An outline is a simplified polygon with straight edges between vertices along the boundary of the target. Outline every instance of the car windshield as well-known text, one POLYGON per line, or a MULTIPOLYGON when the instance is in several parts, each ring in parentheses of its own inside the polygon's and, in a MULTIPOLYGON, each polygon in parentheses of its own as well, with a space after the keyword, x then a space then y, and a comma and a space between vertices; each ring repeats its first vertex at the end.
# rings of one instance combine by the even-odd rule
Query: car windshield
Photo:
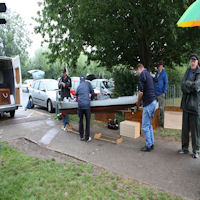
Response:
POLYGON ((104 86, 108 89, 113 87, 112 83, 108 81, 103 81, 104 86))
POLYGON ((49 81, 45 81, 46 89, 49 91, 57 90, 58 88, 58 82, 55 80, 47 80, 49 81))

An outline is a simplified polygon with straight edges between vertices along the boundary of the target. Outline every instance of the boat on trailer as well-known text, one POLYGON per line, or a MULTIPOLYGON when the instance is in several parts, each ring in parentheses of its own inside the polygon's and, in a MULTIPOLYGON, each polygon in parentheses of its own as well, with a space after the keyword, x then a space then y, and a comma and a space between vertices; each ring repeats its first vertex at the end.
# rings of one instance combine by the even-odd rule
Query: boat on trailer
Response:
MULTIPOLYGON (((132 95, 134 96, 128 96, 116 98, 112 98, 101 100, 95 100, 90 102, 91 110, 92 113, 97 113, 114 112, 116 111, 128 109, 135 106, 138 96, 136 95, 132 95)), ((64 114, 77 114, 78 104, 79 103, 75 101, 70 99, 66 99, 63 101, 57 101, 58 107, 61 113, 64 114)))

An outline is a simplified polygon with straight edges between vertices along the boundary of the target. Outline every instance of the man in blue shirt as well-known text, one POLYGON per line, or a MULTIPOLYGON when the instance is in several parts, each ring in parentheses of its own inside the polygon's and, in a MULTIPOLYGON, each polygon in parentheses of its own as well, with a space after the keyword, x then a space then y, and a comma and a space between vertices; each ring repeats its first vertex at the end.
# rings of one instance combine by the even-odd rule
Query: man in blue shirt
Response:
POLYGON ((163 68, 163 63, 161 60, 158 64, 158 70, 155 76, 154 81, 155 92, 157 100, 159 104, 159 122, 160 126, 164 127, 164 113, 165 95, 166 94, 168 87, 168 78, 167 74, 163 68))
POLYGON ((144 132, 145 136, 146 145, 142 148, 141 147, 141 151, 148 152, 149 152, 154 149, 154 137, 152 125, 152 121, 156 107, 157 101, 156 103, 156 98, 154 88, 153 79, 150 74, 144 67, 142 64, 138 64, 137 69, 137 73, 139 77, 139 88, 138 99, 136 103, 136 104, 139 108, 141 100, 143 100, 143 105, 142 124, 142 128, 144 132))
POLYGON ((94 98, 94 91, 92 87, 90 82, 86 81, 85 80, 84 76, 81 76, 80 79, 80 83, 77 89, 76 94, 78 101, 78 106, 79 122, 79 129, 80 137, 81 141, 85 140, 87 142, 91 141, 90 132, 90 119, 91 115, 90 106, 90 93, 91 95, 91 100, 95 99, 94 98), (84 136, 84 131, 83 118, 84 114, 86 118, 86 130, 85 139, 84 136))

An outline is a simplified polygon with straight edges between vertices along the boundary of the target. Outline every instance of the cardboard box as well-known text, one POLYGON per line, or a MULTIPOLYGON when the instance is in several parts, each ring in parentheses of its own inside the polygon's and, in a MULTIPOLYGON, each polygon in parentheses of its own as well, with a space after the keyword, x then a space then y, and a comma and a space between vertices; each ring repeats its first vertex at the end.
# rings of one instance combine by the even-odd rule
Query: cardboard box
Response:
POLYGON ((120 123, 120 135, 123 136, 129 137, 135 139, 139 137, 140 137, 140 122, 135 122, 126 120, 120 123))
POLYGON ((181 130, 182 128, 182 112, 174 111, 165 111, 164 116, 164 128, 170 129, 174 129, 181 130))

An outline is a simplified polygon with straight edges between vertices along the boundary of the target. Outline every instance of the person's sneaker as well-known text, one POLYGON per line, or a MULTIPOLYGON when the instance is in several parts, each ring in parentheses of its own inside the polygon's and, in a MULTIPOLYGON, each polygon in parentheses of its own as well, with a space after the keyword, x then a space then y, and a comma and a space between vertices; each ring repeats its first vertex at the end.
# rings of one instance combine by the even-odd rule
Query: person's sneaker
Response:
POLYGON ((181 154, 188 154, 189 152, 189 150, 185 150, 182 149, 178 150, 178 153, 181 154))
POLYGON ((151 150, 154 150, 154 144, 151 145, 151 150))
POLYGON ((146 147, 142 147, 140 150, 144 152, 150 152, 151 151, 151 147, 145 146, 146 147))
POLYGON ((92 139, 90 136, 87 141, 86 139, 86 142, 90 142, 92 139))
POLYGON ((67 127, 62 127, 61 129, 65 132, 67 133, 68 132, 66 128, 67 127))
POLYGON ((199 154, 200 153, 197 152, 193 153, 192 157, 195 158, 193 159, 199 158, 199 154))
POLYGON ((66 126, 66 130, 70 131, 71 129, 72 131, 72 125, 67 124, 66 126))
POLYGON ((80 141, 84 141, 85 139, 84 138, 80 138, 80 141))

